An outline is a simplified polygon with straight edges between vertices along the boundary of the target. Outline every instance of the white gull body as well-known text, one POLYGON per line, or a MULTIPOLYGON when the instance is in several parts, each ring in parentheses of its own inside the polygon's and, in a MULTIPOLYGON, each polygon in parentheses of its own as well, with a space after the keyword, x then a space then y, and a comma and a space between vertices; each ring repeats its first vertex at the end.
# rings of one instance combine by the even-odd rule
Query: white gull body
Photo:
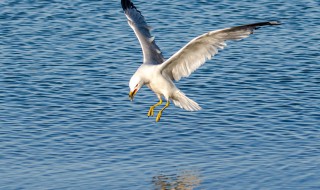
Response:
POLYGON ((131 100, 142 86, 146 85, 155 93, 160 101, 149 109, 148 116, 153 116, 153 109, 162 103, 162 96, 166 99, 167 103, 165 107, 160 110, 155 121, 159 121, 163 110, 170 105, 169 104, 171 99, 175 105, 189 111, 197 111, 202 108, 194 101, 189 98, 175 86, 174 81, 178 81, 183 77, 187 77, 213 56, 218 53, 218 49, 223 49, 226 45, 226 40, 239 40, 247 37, 254 32, 253 31, 261 26, 272 25, 279 25, 280 23, 275 21, 267 22, 263 22, 240 26, 217 30, 206 33, 195 38, 174 54, 170 58, 165 60, 159 48, 156 44, 154 38, 150 33, 150 29, 141 13, 133 4, 130 0, 122 0, 121 3, 129 24, 139 40, 143 53, 143 63, 137 70, 131 78, 129 83, 130 91, 129 96, 131 100))

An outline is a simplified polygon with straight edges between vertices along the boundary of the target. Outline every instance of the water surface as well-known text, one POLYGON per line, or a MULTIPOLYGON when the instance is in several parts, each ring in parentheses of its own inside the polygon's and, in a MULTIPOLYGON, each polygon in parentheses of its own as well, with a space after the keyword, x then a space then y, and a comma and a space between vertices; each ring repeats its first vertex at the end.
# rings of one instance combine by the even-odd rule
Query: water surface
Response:
POLYGON ((244 1, 191 1, 187 3, 176 0, 147 1, 135 0, 135 4, 142 12, 152 27, 157 43, 167 58, 193 38, 205 32, 226 27, 271 20, 280 20, 284 25, 262 28, 249 38, 242 41, 228 43, 228 47, 189 77, 178 82, 177 86, 204 109, 198 112, 188 112, 172 106, 165 110, 160 123, 155 123, 155 118, 146 117, 149 106, 157 102, 156 96, 147 88, 141 89, 132 103, 128 99, 128 80, 141 63, 142 57, 139 44, 127 23, 119 1, 90 1, 86 0, 68 1, 13 1, 0 3, 0 151, 0 189, 171 189, 320 189, 320 64, 319 42, 320 38, 320 7, 318 1, 272 1, 268 0, 244 1))

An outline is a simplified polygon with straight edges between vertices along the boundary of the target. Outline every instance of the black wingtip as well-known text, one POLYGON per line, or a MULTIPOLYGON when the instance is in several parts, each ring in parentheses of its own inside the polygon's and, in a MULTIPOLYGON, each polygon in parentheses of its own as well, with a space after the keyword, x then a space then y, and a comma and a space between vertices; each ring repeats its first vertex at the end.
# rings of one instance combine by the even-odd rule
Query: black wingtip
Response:
POLYGON ((262 22, 246 25, 243 26, 252 27, 256 30, 263 26, 267 26, 270 25, 268 26, 272 25, 270 26, 275 25, 280 25, 282 24, 278 21, 271 21, 267 22, 262 22))
POLYGON ((261 27, 259 26, 273 25, 280 25, 282 24, 278 21, 271 21, 267 22, 263 22, 252 24, 252 26, 261 27))
POLYGON ((135 8, 136 10, 136 8, 130 0, 121 0, 121 4, 124 11, 128 9, 130 9, 135 8))

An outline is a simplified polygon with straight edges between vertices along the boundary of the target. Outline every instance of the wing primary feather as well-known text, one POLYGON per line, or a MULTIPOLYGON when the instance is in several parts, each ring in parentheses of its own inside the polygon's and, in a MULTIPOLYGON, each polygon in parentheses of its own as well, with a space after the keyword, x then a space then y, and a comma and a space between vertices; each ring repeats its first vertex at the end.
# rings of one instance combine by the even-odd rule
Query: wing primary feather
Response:
POLYGON ((262 22, 251 24, 233 27, 209 32, 195 38, 182 48, 176 53, 167 60, 161 65, 162 73, 174 80, 178 81, 183 77, 188 77, 188 76, 216 54, 218 53, 219 49, 223 49, 226 45, 226 41, 231 40, 240 40, 247 37, 252 34, 254 30, 263 26, 272 25, 280 25, 281 23, 277 21, 273 21, 269 22, 262 22))
POLYGON ((165 59, 164 58, 159 47, 156 44, 154 38, 151 34, 150 32, 151 28, 146 22, 144 17, 141 13, 130 0, 121 0, 121 5, 128 20, 128 24, 133 30, 135 34, 139 41, 143 54, 143 63, 148 64, 159 64, 163 63, 165 59))
POLYGON ((141 14, 141 13, 136 7, 130 0, 121 0, 121 4, 124 11, 128 9, 134 9, 141 14))

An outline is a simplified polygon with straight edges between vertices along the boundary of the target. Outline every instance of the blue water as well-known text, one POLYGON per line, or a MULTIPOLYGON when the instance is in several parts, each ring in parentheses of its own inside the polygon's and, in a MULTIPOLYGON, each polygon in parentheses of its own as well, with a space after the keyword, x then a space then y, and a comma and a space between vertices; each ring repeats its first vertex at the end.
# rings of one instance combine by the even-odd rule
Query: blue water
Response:
POLYGON ((271 20, 280 20, 284 25, 262 28, 245 40, 229 43, 227 47, 188 78, 180 80, 176 85, 192 99, 199 103, 203 110, 196 112, 188 112, 173 106, 165 110, 159 123, 146 115, 150 106, 158 101, 155 95, 147 88, 141 89, 132 103, 128 98, 128 80, 142 62, 140 46, 127 22, 120 5, 120 1, 91 1, 87 0, 65 1, 60 0, 50 1, 0 1, 0 189, 40 189, 215 189, 320 189, 320 53, 319 49, 320 33, 320 8, 319 1, 304 0, 282 1, 261 0, 231 1, 183 1, 177 0, 133 1, 152 27, 157 42, 167 58, 193 38, 205 32, 226 27, 271 20))

